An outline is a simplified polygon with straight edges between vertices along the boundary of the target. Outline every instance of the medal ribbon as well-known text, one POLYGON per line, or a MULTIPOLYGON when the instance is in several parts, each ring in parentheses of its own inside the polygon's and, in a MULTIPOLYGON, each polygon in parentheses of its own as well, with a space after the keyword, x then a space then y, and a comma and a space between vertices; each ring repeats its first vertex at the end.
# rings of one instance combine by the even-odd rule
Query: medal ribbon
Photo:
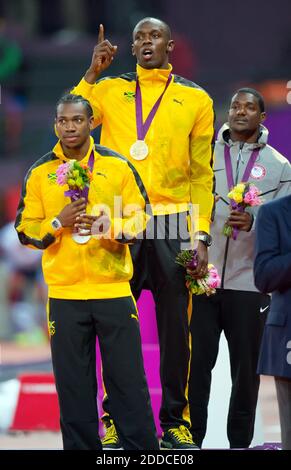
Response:
MULTIPOLYGON (((231 159, 230 150, 229 146, 225 145, 224 148, 224 155, 225 165, 227 180, 229 190, 230 192, 235 185, 234 182, 232 167, 231 159)), ((241 182, 246 183, 248 182, 250 175, 256 160, 259 154, 260 149, 256 149, 252 151, 252 152, 248 162, 245 169, 241 182)), ((237 210, 242 212, 243 210, 235 201, 231 199, 231 206, 233 210, 237 210)), ((233 239, 236 240, 238 233, 238 229, 234 226, 233 235, 233 239)))
POLYGON ((170 83, 172 78, 172 74, 170 74, 168 78, 164 89, 162 93, 153 106, 149 114, 144 123, 143 124, 142 111, 142 99, 140 87, 139 82, 137 76, 136 83, 136 116, 137 134, 138 140, 144 140, 145 137, 151 124, 160 105, 162 99, 170 83))

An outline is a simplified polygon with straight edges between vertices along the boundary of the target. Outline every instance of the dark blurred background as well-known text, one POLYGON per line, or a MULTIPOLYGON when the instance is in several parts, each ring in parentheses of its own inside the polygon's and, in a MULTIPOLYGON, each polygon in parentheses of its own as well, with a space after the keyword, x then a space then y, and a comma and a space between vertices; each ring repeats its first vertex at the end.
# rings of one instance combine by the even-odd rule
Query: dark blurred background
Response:
MULTIPOLYGON (((89 65, 93 48, 97 40, 99 24, 104 23, 106 37, 114 44, 118 44, 118 53, 107 74, 114 75, 135 69, 135 61, 131 54, 131 32, 137 21, 146 16, 157 16, 169 23, 177 46, 171 58, 176 73, 196 82, 207 90, 214 100, 217 117, 216 129, 226 120, 227 108, 233 92, 240 86, 252 86, 261 91, 265 99, 269 116, 266 123, 270 131, 270 143, 291 160, 291 135, 290 130, 291 106, 287 104, 288 82, 291 78, 291 0, 203 0, 157 0, 0 0, 0 83, 1 87, 0 124, 0 226, 6 229, 3 236, 6 242, 2 242, 0 232, 0 264, 9 263, 9 288, 3 287, 3 291, 9 302, 22 301, 21 289, 28 288, 17 279, 12 282, 13 288, 11 293, 11 275, 28 270, 28 280, 38 279, 32 266, 34 262, 38 265, 39 260, 27 260, 27 266, 11 267, 11 255, 5 251, 7 247, 13 250, 11 226, 7 225, 14 220, 20 185, 26 171, 32 163, 50 150, 56 141, 53 129, 54 110, 56 102, 62 94, 78 82, 89 65)), ((0 330, 6 331, 0 311, 0 330)), ((39 298, 42 287, 40 283, 37 292, 39 298)), ((0 310, 2 299, 0 291, 0 310)), ((95 133, 98 140, 98 129, 95 133)))
POLYGON ((0 0, 0 80, 1 88, 0 127, 0 170, 7 171, 7 178, 1 178, 0 189, 17 180, 25 167, 51 148, 54 141, 52 126, 55 103, 61 94, 79 81, 89 64, 93 47, 97 38, 99 23, 104 23, 106 36, 119 47, 118 54, 110 69, 109 75, 134 70, 135 61, 131 54, 131 31, 138 20, 145 16, 157 16, 168 22, 171 27, 176 44, 176 49, 171 58, 176 73, 196 82, 208 90, 214 99, 219 122, 224 120, 229 99, 234 90, 241 85, 252 85, 262 91, 268 104, 268 109, 286 106, 287 82, 291 77, 291 0, 268 1, 264 0, 207 0, 203 2, 192 0, 150 0, 144 1, 132 0, 0 0), (17 160, 17 167, 9 165, 17 160))

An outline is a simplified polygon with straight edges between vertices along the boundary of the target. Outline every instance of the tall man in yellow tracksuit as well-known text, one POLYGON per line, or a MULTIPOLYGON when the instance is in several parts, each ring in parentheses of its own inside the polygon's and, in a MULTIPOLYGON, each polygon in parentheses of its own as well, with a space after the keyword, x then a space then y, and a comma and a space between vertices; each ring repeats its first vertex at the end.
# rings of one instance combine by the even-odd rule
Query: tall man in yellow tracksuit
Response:
POLYGON ((51 152, 45 155, 30 168, 25 179, 15 225, 21 243, 29 247, 43 250, 43 271, 48 287, 49 326, 54 373, 59 401, 64 449, 70 450, 103 449, 98 434, 98 416, 96 402, 97 389, 96 376, 96 335, 98 336, 103 364, 103 376, 110 400, 112 414, 124 449, 159 449, 142 361, 141 346, 135 301, 132 296, 129 282, 133 272, 131 257, 126 240, 136 236, 145 226, 147 216, 144 211, 146 193, 139 177, 129 162, 118 154, 105 147, 95 145, 90 133, 93 122, 93 113, 89 102, 79 95, 65 95, 57 105, 56 128, 60 139, 51 152), (82 197, 73 202, 64 193, 64 186, 58 186, 50 177, 62 163, 69 162, 72 158, 89 166, 93 174, 89 189, 82 197), (83 230, 90 218, 94 220, 95 235, 76 233, 76 228, 83 230), (113 207, 117 197, 120 211, 113 207), (137 210, 126 210, 134 203, 137 210))
MULTIPOLYGON (((91 64, 83 79, 71 92, 87 97, 93 107, 95 125, 102 124, 101 143, 125 155, 134 165, 144 182, 153 211, 153 230, 151 235, 131 249, 134 266, 134 275, 131 285, 134 296, 138 298, 143 287, 151 289, 155 301, 160 348, 160 369, 162 389, 162 404, 160 412, 161 425, 164 431, 162 447, 183 449, 195 447, 189 432, 189 421, 188 402, 186 393, 189 361, 189 349, 188 318, 189 296, 185 284, 185 272, 175 262, 176 253, 181 249, 182 234, 170 235, 178 214, 182 225, 186 226, 186 219, 190 203, 199 205, 199 216, 196 222, 199 261, 196 271, 197 276, 203 276, 207 268, 207 246, 210 242, 209 229, 213 204, 212 138, 214 117, 211 100, 207 93, 196 84, 172 73, 172 68, 167 59, 174 46, 169 27, 162 21, 152 18, 144 18, 134 27, 132 51, 137 60, 136 73, 126 73, 117 77, 108 77, 95 82, 100 73, 110 65, 117 48, 104 38, 104 28, 100 25, 98 42, 94 49, 91 64)), ((104 447, 118 448, 118 435, 113 440, 112 423, 108 418, 107 425, 111 437, 103 439, 104 447)))

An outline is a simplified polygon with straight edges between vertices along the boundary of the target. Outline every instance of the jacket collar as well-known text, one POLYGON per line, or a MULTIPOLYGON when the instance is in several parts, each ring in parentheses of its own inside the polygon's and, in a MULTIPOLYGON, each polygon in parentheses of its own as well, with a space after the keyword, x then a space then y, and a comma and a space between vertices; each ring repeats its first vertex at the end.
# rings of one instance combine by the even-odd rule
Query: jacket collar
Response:
MULTIPOLYGON (((254 143, 245 143, 243 149, 245 151, 251 151, 256 148, 262 148, 267 145, 268 138, 269 132, 267 128, 261 124, 260 126, 260 130, 259 137, 258 141, 254 143)), ((230 147, 239 147, 240 142, 236 141, 237 142, 233 142, 230 138, 229 124, 225 123, 220 129, 218 133, 217 141, 222 144, 226 144, 230 147)))
POLYGON ((136 71, 140 84, 142 84, 150 81, 151 82, 153 81, 158 82, 158 81, 166 83, 168 79, 169 75, 172 71, 172 66, 170 63, 168 69, 146 69, 137 64, 136 69, 136 71))
MULTIPOLYGON (((54 147, 52 151, 58 158, 64 161, 69 161, 72 160, 68 158, 64 155, 63 150, 59 139, 57 143, 54 147)), ((92 136, 90 136, 90 143, 89 148, 87 153, 84 157, 80 162, 85 163, 87 163, 89 159, 90 153, 91 155, 92 148, 94 148, 94 155, 95 153, 96 155, 95 149, 95 145, 94 140, 92 136)), ((96 156, 95 154, 95 158, 96 158, 96 156)))

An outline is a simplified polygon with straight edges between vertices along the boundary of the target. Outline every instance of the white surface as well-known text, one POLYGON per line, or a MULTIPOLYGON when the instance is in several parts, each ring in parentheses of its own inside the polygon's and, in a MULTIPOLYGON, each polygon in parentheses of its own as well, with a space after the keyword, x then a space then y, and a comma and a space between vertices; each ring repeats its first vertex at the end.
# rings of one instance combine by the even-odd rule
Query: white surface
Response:
POLYGON ((0 382, 0 431, 4 431, 8 429, 12 423, 17 403, 19 393, 20 385, 19 381, 17 379, 13 379, 5 382, 0 382))
POLYGON ((0 450, 62 450, 62 438, 60 433, 56 433, 43 431, 37 432, 29 432, 25 433, 21 432, 16 432, 9 434, 0 434, 0 450))

